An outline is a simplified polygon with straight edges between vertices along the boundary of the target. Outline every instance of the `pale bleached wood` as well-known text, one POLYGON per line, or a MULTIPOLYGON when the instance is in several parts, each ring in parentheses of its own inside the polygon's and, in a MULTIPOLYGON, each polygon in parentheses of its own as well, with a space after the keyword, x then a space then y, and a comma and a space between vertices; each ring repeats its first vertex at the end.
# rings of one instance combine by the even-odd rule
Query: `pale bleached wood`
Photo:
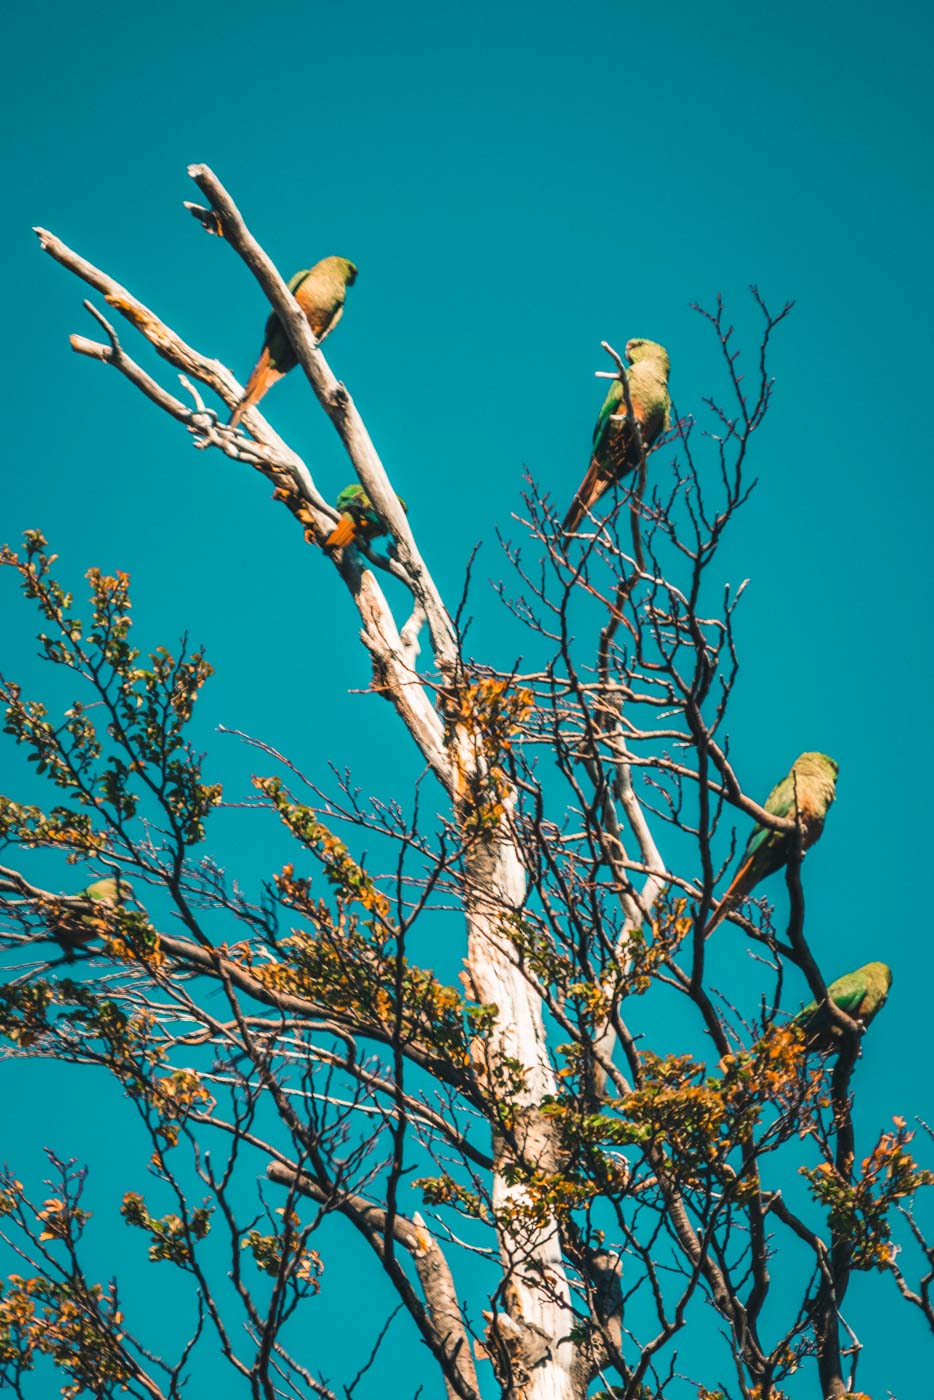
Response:
MULTIPOLYGON (((523 1087, 516 1099, 520 1127, 513 1144, 494 1136, 493 1201, 502 1216, 498 1222, 500 1251, 507 1282, 504 1292, 517 1363, 524 1379, 511 1390, 514 1400, 580 1400, 582 1381, 575 1345, 567 1339, 573 1323, 569 1288, 556 1219, 535 1230, 510 1223, 510 1211, 524 1202, 525 1189, 509 1179, 516 1160, 535 1163, 558 1157, 555 1129, 538 1107, 559 1089, 548 1054, 541 1000, 522 971, 509 938, 509 920, 522 910, 526 895, 526 876, 509 824, 515 793, 503 794, 504 816, 499 829, 487 842, 467 842, 464 896, 468 935, 468 969, 476 998, 499 1009, 481 1077, 489 1089, 506 1060, 522 1067, 523 1087)), ((459 821, 467 815, 463 798, 486 774, 482 746, 460 725, 446 733, 427 689, 412 668, 420 618, 426 618, 437 665, 445 678, 456 677, 460 660, 454 628, 371 440, 346 388, 334 377, 283 279, 250 233, 229 195, 207 166, 193 166, 190 173, 211 201, 226 239, 249 265, 284 325, 312 387, 338 431, 360 480, 392 532, 402 572, 416 605, 402 635, 378 581, 356 549, 344 550, 336 565, 355 602, 362 621, 361 639, 373 658, 379 691, 390 699, 433 771, 452 795, 459 821)), ((44 230, 37 230, 43 249, 100 292, 176 368, 212 388, 230 407, 238 402, 242 389, 226 367, 194 350, 131 293, 44 230)), ((292 477, 317 526, 333 515, 305 467, 253 408, 244 419, 257 442, 294 465, 292 477)), ((177 401, 168 402, 125 363, 113 344, 109 355, 80 342, 75 348, 115 366, 162 409, 178 419, 177 401)), ((198 413, 193 427, 226 451, 222 428, 198 413)), ((247 973, 226 966, 222 973, 236 987, 247 973)), ((185 950, 197 962, 211 960, 193 945, 185 950)), ((258 985, 240 989, 258 996, 258 985)))
MULTIPOLYGON (((493 1188, 494 1209, 502 1213, 498 1229, 501 1254, 509 1279, 510 1314, 536 1359, 527 1358, 527 1378, 514 1395, 523 1400, 576 1400, 580 1384, 574 1380, 575 1348, 565 1339, 571 1327, 570 1295, 556 1220, 533 1232, 525 1226, 520 1234, 507 1222, 511 1209, 525 1200, 525 1188, 508 1179, 516 1155, 532 1163, 557 1152, 554 1129, 537 1108, 559 1090, 548 1052, 541 1001, 522 972, 508 937, 508 921, 524 907, 527 881, 517 847, 509 832, 509 812, 516 794, 504 793, 505 814, 499 830, 487 842, 470 841, 465 855, 469 974, 477 1000, 500 1010, 488 1048, 487 1086, 494 1083, 496 1062, 515 1061, 523 1067, 524 1083, 517 1105, 524 1114, 524 1136, 516 1151, 499 1142, 493 1188), (542 1338, 547 1338, 547 1355, 542 1355, 542 1338)), ((281 320, 314 392, 342 438, 360 481, 391 530, 416 599, 427 617, 435 657, 443 676, 451 677, 459 660, 454 629, 367 430, 345 386, 335 379, 286 283, 251 234, 229 194, 207 165, 192 165, 188 171, 209 201, 225 237, 250 268, 281 320)), ((446 739, 452 762, 455 810, 463 825, 463 799, 486 774, 482 746, 460 725, 446 739)), ((398 638, 387 654, 397 655, 398 638)))
POLYGON ((456 662, 456 641, 452 622, 426 564, 417 547, 410 524, 365 425, 346 387, 337 380, 325 359, 301 309, 273 263, 250 232, 231 196, 208 166, 196 164, 189 167, 189 175, 208 198, 219 219, 223 235, 248 266, 282 322, 311 387, 338 432, 362 484, 391 532, 401 561, 410 578, 413 591, 427 618, 436 659, 442 671, 449 673, 456 662))
MULTIPOLYGON (((362 628, 360 636, 372 656, 382 682, 380 691, 390 699, 436 776, 450 790, 453 776, 443 740, 443 728, 431 696, 412 667, 417 651, 417 622, 403 640, 386 596, 359 550, 344 550, 341 558, 333 560, 360 613, 362 628)), ((155 404, 229 455, 269 474, 271 465, 285 473, 319 538, 329 532, 338 516, 318 490, 307 466, 255 409, 250 409, 250 427, 259 449, 251 459, 252 443, 195 410, 182 413, 182 405, 135 364, 116 342, 108 347, 79 336, 71 339, 73 349, 118 369, 155 404)), ((153 311, 116 280, 70 248, 48 230, 36 228, 42 250, 103 295, 107 303, 139 331, 174 368, 210 387, 231 408, 242 398, 243 388, 225 365, 190 346, 153 311)))
MULTIPOLYGON (((432 1347, 438 1346, 447 1362, 446 1389, 448 1397, 463 1397, 467 1400, 479 1400, 478 1380, 451 1270, 439 1245, 418 1215, 411 1219, 397 1212, 390 1218, 384 1207, 355 1193, 342 1192, 333 1198, 307 1173, 290 1169, 274 1160, 267 1168, 267 1176, 277 1184, 297 1190, 322 1204, 345 1214, 370 1243, 381 1259, 386 1259, 385 1241, 387 1230, 391 1230, 391 1238, 409 1253, 422 1288, 431 1320, 426 1339, 432 1347)), ((395 1277, 393 1282, 405 1288, 405 1280, 395 1277)))

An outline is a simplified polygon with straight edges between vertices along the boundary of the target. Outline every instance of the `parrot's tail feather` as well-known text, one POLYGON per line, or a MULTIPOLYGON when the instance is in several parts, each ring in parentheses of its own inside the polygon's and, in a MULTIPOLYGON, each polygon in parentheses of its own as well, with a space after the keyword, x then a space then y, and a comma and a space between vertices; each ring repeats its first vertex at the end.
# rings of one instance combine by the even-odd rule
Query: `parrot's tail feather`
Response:
POLYGON ((596 461, 592 461, 576 494, 562 524, 563 531, 568 532, 575 530, 586 513, 596 502, 606 488, 607 480, 596 461))
POLYGON ((324 542, 324 548, 343 548, 355 538, 356 530, 356 523, 352 515, 344 513, 335 528, 324 542))
POLYGON ((229 426, 234 429, 239 423, 245 411, 260 400, 277 380, 283 377, 283 372, 273 367, 268 348, 264 348, 246 384, 244 396, 236 407, 229 421, 229 426))
POLYGON ((580 505, 577 495, 574 499, 562 523, 562 532, 569 533, 576 530, 585 511, 585 507, 580 505))
POLYGON ((737 897, 745 893, 744 879, 752 864, 752 857, 748 857, 739 867, 730 885, 721 900, 716 910, 708 922, 704 934, 705 938, 709 937, 735 905, 737 897))
POLYGON ((709 938, 726 916, 730 908, 730 901, 724 897, 717 909, 709 920, 704 931, 704 938, 709 938))

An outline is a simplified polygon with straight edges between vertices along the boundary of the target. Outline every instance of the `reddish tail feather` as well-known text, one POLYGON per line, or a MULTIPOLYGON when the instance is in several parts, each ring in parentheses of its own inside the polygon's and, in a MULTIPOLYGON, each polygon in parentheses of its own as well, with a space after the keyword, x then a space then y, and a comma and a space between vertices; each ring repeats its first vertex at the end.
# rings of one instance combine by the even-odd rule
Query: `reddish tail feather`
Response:
POLYGON ((275 369, 272 365, 268 348, 264 348, 246 384, 244 396, 234 410, 229 423, 230 427, 235 428, 239 423, 245 411, 252 406, 259 402, 272 385, 283 376, 282 371, 275 369))
POLYGON ((576 493, 563 522, 562 529, 566 532, 575 530, 586 513, 602 494, 607 482, 595 460, 590 465, 586 474, 576 493))
POLYGON ((735 896, 738 892, 741 896, 745 891, 743 881, 752 863, 752 856, 742 862, 731 883, 721 900, 716 910, 708 922, 705 931, 705 938, 709 936, 719 925, 730 911, 735 903, 735 896))

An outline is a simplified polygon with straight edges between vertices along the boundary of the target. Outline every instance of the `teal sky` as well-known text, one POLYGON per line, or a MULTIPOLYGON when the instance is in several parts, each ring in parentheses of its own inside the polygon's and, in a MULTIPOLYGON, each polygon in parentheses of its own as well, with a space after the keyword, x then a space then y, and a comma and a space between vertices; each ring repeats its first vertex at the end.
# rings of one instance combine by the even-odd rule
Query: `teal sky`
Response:
MULTIPOLYGON (((202 454, 116 375, 68 351, 68 332, 95 333, 78 283, 40 253, 30 226, 45 225, 124 282, 183 335, 245 376, 258 351, 265 310, 256 286, 226 244, 206 237, 180 205, 197 194, 184 172, 192 160, 211 164, 284 274, 335 251, 362 269, 327 357, 355 395, 443 589, 458 595, 469 550, 479 541, 471 649, 493 663, 512 660, 516 639, 485 581, 505 573, 494 528, 516 536, 523 465, 564 502, 578 481, 599 399, 600 340, 649 335, 670 348, 674 399, 683 414, 722 383, 711 337, 688 303, 726 296, 741 345, 754 349, 758 325, 746 287, 755 282, 770 303, 798 302, 775 344, 776 399, 751 461, 762 483, 723 553, 724 579, 751 578, 740 627, 743 669, 730 724, 734 756, 751 789, 763 796, 802 749, 827 749, 842 763, 838 800, 824 842, 807 863, 809 922, 830 975, 883 955, 896 970, 892 1000, 858 1072, 864 1143, 895 1113, 931 1115, 929 1075, 916 1047, 927 1008, 929 937, 912 882, 929 867, 931 759, 922 726, 931 690, 928 334, 934 315, 930 270, 931 12, 921 5, 789 4, 770 12, 742 4, 641 6, 355 4, 66 6, 59 0, 35 19, 22 8, 8 16, 6 215, 3 219, 5 442, 2 539, 40 526, 76 588, 89 564, 131 571, 140 644, 203 642, 217 671, 197 720, 219 776, 242 795, 250 762, 217 723, 258 734, 322 780, 332 759, 384 796, 405 790, 419 768, 384 703, 346 693, 369 679, 351 607, 262 481, 216 455, 202 454)), ((46 1066, 2 1066, 10 1122, 1 1153, 35 1182, 43 1144, 92 1163, 100 1271, 125 1270, 137 1299, 170 1281, 140 1264, 140 1242, 105 1217, 122 1189, 144 1186, 144 1151, 128 1172, 99 1147, 109 1132, 122 1152, 126 1119, 111 1090, 46 1066)), ((886 1280, 856 1278, 850 1302, 868 1352, 860 1383, 877 1399, 912 1400, 929 1340, 886 1280)), ((295 375, 272 391, 267 411, 332 495, 352 476, 333 433, 295 375)), ((320 1331, 320 1366, 336 1381, 359 1339, 342 1314, 342 1287, 360 1288, 359 1254, 330 1261, 327 1288, 308 1324, 320 1331)), ((280 850, 267 818, 220 814, 223 855, 248 883, 270 872, 280 850)), ((32 654, 32 617, 0 577, 1 666, 39 694, 47 681, 32 654)), ((405 1369, 404 1400, 424 1375, 419 1346, 397 1319, 388 1356, 405 1369)), ((2 749, 3 790, 26 796, 27 786, 8 747, 2 749)), ((374 1327, 389 1295, 373 1282, 374 1327)))

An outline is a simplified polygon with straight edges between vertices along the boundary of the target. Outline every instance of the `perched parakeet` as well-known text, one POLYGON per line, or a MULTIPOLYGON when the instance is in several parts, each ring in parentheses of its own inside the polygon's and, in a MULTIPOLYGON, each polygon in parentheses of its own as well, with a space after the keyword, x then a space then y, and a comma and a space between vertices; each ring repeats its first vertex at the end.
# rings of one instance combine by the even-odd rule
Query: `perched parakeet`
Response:
MULTIPOLYGON (((640 465, 640 456, 632 426, 629 420, 622 383, 617 379, 612 382, 595 425, 590 465, 563 522, 564 531, 573 531, 610 485, 640 465), (613 420, 623 415, 621 422, 613 420)), ((631 367, 628 372, 629 387, 634 411, 640 425, 643 445, 647 450, 670 424, 671 405, 668 390, 670 364, 667 352, 660 344, 649 340, 633 339, 626 344, 626 357, 631 367)))
MULTIPOLYGON (((319 343, 334 329, 342 315, 347 287, 354 283, 358 269, 353 263, 342 257, 328 256, 309 269, 301 270, 292 276, 288 285, 319 343)), ((267 319, 264 342, 260 356, 247 382, 244 396, 235 409, 230 421, 230 427, 236 427, 245 411, 260 400, 272 385, 298 364, 294 349, 277 315, 274 311, 267 319)))
POLYGON ((109 925, 106 915, 109 907, 120 908, 133 894, 128 882, 112 877, 108 877, 92 883, 76 895, 95 905, 103 906, 100 917, 93 912, 78 914, 70 911, 62 915, 51 928, 52 934, 66 952, 85 945, 107 930, 109 925))
MULTIPOLYGON (((356 538, 368 541, 386 534, 386 527, 376 511, 364 489, 360 484, 356 483, 343 488, 335 503, 337 510, 341 512, 341 519, 323 544, 325 548, 345 547, 356 538)), ((397 496, 398 501, 407 514, 407 506, 402 496, 397 496)))
MULTIPOLYGON (((764 805, 766 812, 779 817, 800 820, 804 849, 809 848, 820 837, 827 813, 834 800, 839 766, 834 760, 821 753, 808 752, 796 759, 789 773, 770 793, 764 805)), ((707 927, 708 936, 731 909, 762 880, 779 870, 786 864, 796 838, 794 834, 775 831, 756 823, 748 840, 740 866, 707 927)))
MULTIPOLYGON (((884 1005, 893 980, 891 968, 883 962, 873 961, 833 981, 828 987, 829 998, 843 1011, 866 1028, 884 1005)), ((832 1020, 826 1003, 811 1002, 791 1022, 801 1027, 806 1036, 808 1047, 829 1052, 840 1038, 840 1029, 832 1020)))

